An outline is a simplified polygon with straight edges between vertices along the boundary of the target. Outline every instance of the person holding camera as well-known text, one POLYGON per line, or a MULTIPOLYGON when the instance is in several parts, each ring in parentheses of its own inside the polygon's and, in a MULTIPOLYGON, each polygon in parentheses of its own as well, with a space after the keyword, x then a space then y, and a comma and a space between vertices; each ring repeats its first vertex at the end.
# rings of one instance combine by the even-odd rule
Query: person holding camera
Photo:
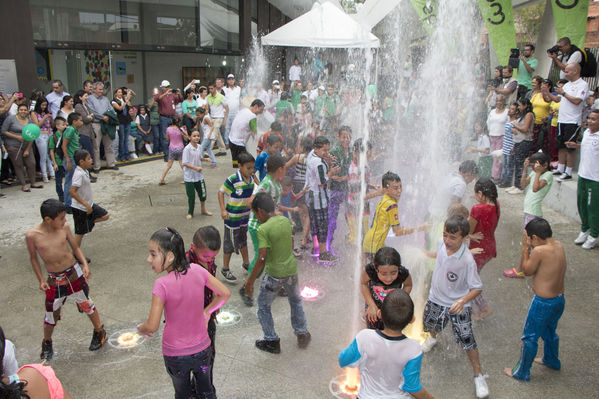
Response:
POLYGON ((568 37, 564 37, 559 40, 555 46, 547 50, 548 57, 552 59, 555 64, 560 70, 560 79, 567 79, 566 74, 566 66, 573 63, 577 63, 581 66, 583 58, 582 52, 574 45, 572 45, 568 37), (557 54, 561 52, 561 54, 557 54))
POLYGON ((519 55, 518 74, 517 78, 518 86, 518 98, 524 97, 532 88, 532 78, 536 70, 538 64, 538 60, 532 57, 535 51, 534 45, 530 44, 526 44, 524 47, 523 53, 519 55))
POLYGON ((158 108, 160 127, 160 149, 154 149, 154 152, 164 152, 164 158, 166 162, 168 159, 168 145, 165 141, 166 131, 171 122, 172 118, 176 116, 176 104, 183 102, 183 97, 179 89, 172 89, 169 81, 164 79, 161 83, 160 92, 155 94, 153 98, 156 103, 158 103, 158 108))

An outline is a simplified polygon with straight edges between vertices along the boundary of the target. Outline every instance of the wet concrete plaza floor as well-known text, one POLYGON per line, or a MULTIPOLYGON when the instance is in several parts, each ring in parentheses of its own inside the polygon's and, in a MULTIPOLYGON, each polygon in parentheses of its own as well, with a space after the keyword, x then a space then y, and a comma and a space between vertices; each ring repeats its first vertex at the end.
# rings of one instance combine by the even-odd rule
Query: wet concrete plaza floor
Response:
MULTIPOLYGON (((561 372, 533 366, 531 383, 517 382, 503 375, 503 368, 513 366, 519 355, 521 330, 532 295, 527 280, 509 280, 501 275, 503 268, 514 266, 519 257, 522 217, 522 196, 509 196, 501 190, 502 215, 497 232, 498 257, 485 266, 481 274, 486 299, 495 312, 489 319, 473 324, 483 369, 489 376, 488 382, 492 398, 598 398, 599 374, 597 327, 599 249, 585 251, 571 243, 579 231, 578 223, 546 208, 545 215, 552 225, 555 237, 564 242, 569 264, 566 285, 566 310, 559 324, 561 372)), ((95 201, 111 212, 111 220, 98 225, 84 240, 83 251, 92 261, 91 294, 109 335, 121 330, 132 329, 147 317, 150 307, 152 286, 156 276, 146 262, 148 237, 159 228, 172 225, 181 232, 188 248, 193 233, 200 225, 213 224, 222 231, 216 193, 224 178, 231 173, 230 159, 220 158, 220 168, 205 171, 208 194, 208 209, 215 213, 213 217, 199 216, 199 202, 193 220, 186 221, 186 199, 181 170, 175 165, 167 177, 167 186, 156 185, 164 164, 159 160, 123 167, 118 171, 102 171, 93 189, 95 201)), ((299 350, 290 325, 289 308, 286 298, 278 298, 273 305, 274 322, 281 338, 282 354, 274 355, 256 350, 253 342, 262 335, 255 308, 247 308, 241 301, 237 292, 242 282, 230 286, 232 298, 224 307, 240 312, 242 319, 237 325, 218 327, 216 338, 215 384, 219 398, 329 398, 329 380, 342 373, 337 364, 337 353, 351 341, 353 282, 353 251, 341 251, 344 232, 338 234, 335 244, 344 255, 338 265, 328 268, 316 265, 309 259, 299 260, 300 284, 311 283, 324 287, 325 295, 319 301, 303 303, 313 340, 307 349, 299 350)), ((164 368, 159 333, 136 348, 125 350, 107 346, 96 352, 87 351, 92 332, 91 322, 71 304, 67 304, 54 334, 55 356, 51 363, 62 382, 75 398, 168 398, 174 396, 171 382, 164 368)), ((6 197, 0 200, 2 257, 0 261, 0 322, 8 338, 15 342, 19 365, 39 361, 44 299, 31 268, 24 240, 25 230, 40 222, 39 205, 44 199, 56 196, 51 182, 42 190, 24 193, 16 187, 4 190, 6 197)), ((424 356, 421 381, 436 398, 462 398, 475 397, 471 369, 466 357, 455 343, 448 327, 436 348, 424 356)), ((241 257, 233 256, 232 270, 242 281, 241 257)), ((220 254, 216 263, 222 264, 220 254)))

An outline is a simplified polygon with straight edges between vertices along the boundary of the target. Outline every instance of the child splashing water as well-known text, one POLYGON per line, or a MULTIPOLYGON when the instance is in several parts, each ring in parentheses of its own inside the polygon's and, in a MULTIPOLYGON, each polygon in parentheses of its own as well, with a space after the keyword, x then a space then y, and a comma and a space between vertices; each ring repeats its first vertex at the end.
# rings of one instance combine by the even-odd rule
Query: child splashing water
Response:
MULTIPOLYGON (((475 199, 479 202, 471 208, 469 219, 471 240, 468 249, 479 248, 483 250, 480 252, 476 251, 473 255, 477 268, 479 274, 484 265, 492 259, 496 257, 496 245, 494 233, 497 226, 500 214, 500 209, 497 200, 497 189, 494 183, 488 178, 481 178, 476 183, 474 188, 475 194, 475 199)), ((480 293, 473 301, 480 311, 473 314, 472 319, 477 320, 483 319, 491 315, 493 312, 480 293)))
POLYGON ((176 399, 193 397, 216 398, 210 379, 213 360, 210 347, 210 340, 207 330, 207 323, 212 313, 224 305, 230 296, 229 290, 203 267, 197 264, 189 264, 186 259, 183 239, 177 231, 169 227, 155 232, 152 236, 148 245, 149 254, 147 260, 155 273, 160 274, 166 271, 166 275, 160 277, 155 281, 152 293, 152 303, 148 320, 138 326, 139 334, 150 335, 159 329, 163 311, 166 319, 162 339, 162 350, 167 371, 173 382, 176 399), (209 305, 204 308, 204 292, 206 286, 215 294, 209 305))

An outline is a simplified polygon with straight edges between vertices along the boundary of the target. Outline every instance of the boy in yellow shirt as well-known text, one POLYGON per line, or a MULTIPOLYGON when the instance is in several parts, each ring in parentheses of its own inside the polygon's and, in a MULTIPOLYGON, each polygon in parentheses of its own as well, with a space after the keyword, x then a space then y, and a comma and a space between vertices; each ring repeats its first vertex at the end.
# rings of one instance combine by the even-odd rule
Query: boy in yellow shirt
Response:
POLYGON ((402 183, 400 177, 396 174, 389 171, 383 175, 382 182, 383 198, 379 201, 371 227, 365 235, 363 243, 363 250, 366 261, 373 259, 375 253, 384 246, 386 238, 391 228, 395 236, 407 235, 416 232, 430 229, 430 223, 425 223, 417 227, 409 228, 400 226, 398 214, 398 201, 401 195, 402 189, 402 183))

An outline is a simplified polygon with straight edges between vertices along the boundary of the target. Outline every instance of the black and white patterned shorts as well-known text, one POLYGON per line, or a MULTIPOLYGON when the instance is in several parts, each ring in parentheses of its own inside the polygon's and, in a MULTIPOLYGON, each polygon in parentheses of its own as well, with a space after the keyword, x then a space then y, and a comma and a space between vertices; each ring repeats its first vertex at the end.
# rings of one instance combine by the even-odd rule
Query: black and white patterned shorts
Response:
POLYGON ((247 246, 247 241, 248 225, 242 226, 235 229, 232 229, 225 225, 224 227, 223 242, 223 252, 226 254, 239 253, 240 249, 247 246))
POLYGON ((329 219, 328 214, 328 207, 320 209, 316 209, 310 204, 309 210, 309 214, 312 232, 312 234, 317 236, 319 242, 326 242, 327 238, 328 230, 328 223, 329 219))
POLYGON ((473 350, 477 348, 477 344, 472 330, 471 315, 471 307, 464 307, 462 313, 458 315, 452 314, 448 311, 451 308, 442 306, 427 300, 424 311, 423 324, 425 332, 438 332, 442 331, 450 320, 452 325, 452 329, 457 343, 461 345, 464 350, 473 350))

